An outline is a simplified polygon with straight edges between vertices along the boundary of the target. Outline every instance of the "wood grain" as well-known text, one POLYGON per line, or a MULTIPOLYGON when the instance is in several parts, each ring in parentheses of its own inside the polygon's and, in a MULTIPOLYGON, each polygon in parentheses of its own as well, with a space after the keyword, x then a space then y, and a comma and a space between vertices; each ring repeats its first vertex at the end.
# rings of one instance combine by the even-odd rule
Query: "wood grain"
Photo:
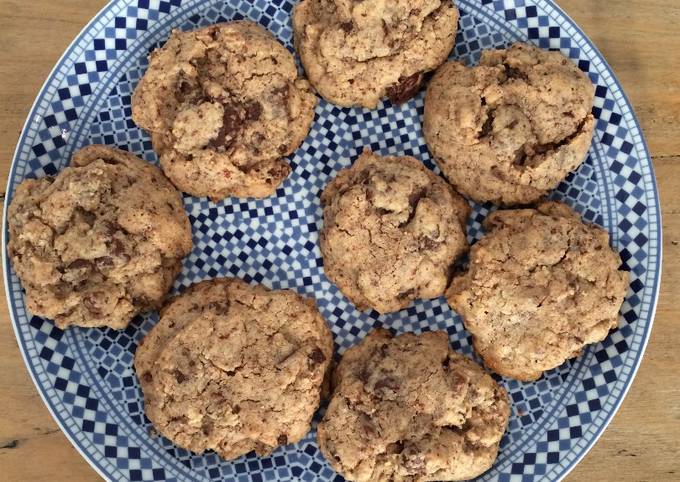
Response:
MULTIPOLYGON (((637 112, 652 153, 662 201, 664 240, 664 264, 660 301, 649 345, 636 379, 619 412, 593 449, 568 477, 569 481, 615 480, 620 481, 653 481, 680 480, 680 331, 677 324, 680 319, 680 74, 680 2, 672 0, 563 0, 559 4, 589 35, 613 67, 637 112)), ((25 118, 40 87, 60 55, 80 30, 106 2, 102 0, 0 0, 0 188, 3 192, 14 148, 25 118)), ((49 414, 28 375, 12 332, 6 306, 0 307, 0 420, 0 479, 15 481, 83 481, 100 479, 61 433, 49 414)))

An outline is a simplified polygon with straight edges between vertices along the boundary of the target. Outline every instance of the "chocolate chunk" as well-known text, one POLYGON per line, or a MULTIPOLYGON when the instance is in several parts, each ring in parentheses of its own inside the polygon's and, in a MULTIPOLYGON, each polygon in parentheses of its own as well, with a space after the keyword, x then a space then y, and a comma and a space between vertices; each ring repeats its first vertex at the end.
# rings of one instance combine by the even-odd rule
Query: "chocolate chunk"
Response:
POLYGON ((494 118, 494 110, 490 109, 487 114, 487 118, 482 126, 479 138, 487 137, 492 131, 494 118))
POLYGON ((114 234, 118 229, 118 225, 107 221, 105 221, 101 224, 103 233, 110 236, 114 234))
POLYGON ((179 370, 180 369, 176 369, 173 371, 173 375, 178 384, 179 383, 184 383, 187 379, 186 375, 179 370))
POLYGON ((326 360, 326 356, 323 353, 319 348, 315 348, 308 356, 310 360, 317 364, 321 364, 322 363, 326 360))
POLYGON ((402 228, 408 225, 413 219, 416 213, 417 207, 423 197, 426 196, 427 191, 423 188, 414 191, 410 194, 408 199, 410 208, 409 214, 407 218, 404 222, 400 223, 399 227, 402 228))
POLYGON ((67 269, 78 269, 90 267, 91 265, 90 261, 83 259, 76 259, 67 266, 67 269))
POLYGON ((104 294, 100 293, 92 293, 87 296, 83 298, 83 305, 88 311, 91 314, 96 318, 100 318, 103 314, 97 302, 97 298, 99 298, 104 294))
POLYGON ((211 434, 213 429, 213 424, 211 420, 206 420, 204 419, 201 426, 202 433, 207 436, 211 434))
POLYGON ((388 389, 396 392, 400 387, 400 385, 397 379, 391 376, 387 376, 380 379, 375 383, 375 390, 381 390, 388 389))
POLYGON ((277 439, 277 443, 280 445, 286 445, 288 441, 287 436, 288 435, 282 434, 280 435, 279 435, 277 439))
POLYGON ((404 467, 410 475, 416 474, 422 471, 425 467, 425 456, 421 453, 402 454, 404 467))
POLYGON ((142 380, 148 383, 150 383, 153 379, 153 377, 151 373, 150 372, 146 372, 142 374, 142 380))
POLYGON ((177 423, 186 424, 188 421, 188 417, 185 415, 180 415, 182 416, 178 416, 170 418, 169 421, 171 423, 177 423))
POLYGON ((431 250, 441 245, 442 243, 434 240, 426 236, 424 236, 419 239, 420 243, 420 247, 424 250, 431 250))
POLYGON ((526 81, 529 79, 528 78, 527 74, 514 67, 512 67, 507 64, 502 64, 505 68, 505 72, 508 79, 521 79, 526 81))
POLYGON ((95 259, 95 265, 99 268, 105 268, 112 267, 114 263, 112 258, 108 256, 104 256, 95 259))
POLYGON ((150 303, 149 299, 144 296, 137 296, 132 298, 132 303, 136 306, 140 306, 145 307, 150 305, 150 303))
POLYGON ((423 78, 423 74, 419 72, 407 77, 400 77, 398 83, 391 86, 387 89, 387 94, 391 101, 396 104, 404 103, 416 94, 420 88, 423 78))
POLYGON ((415 293, 415 289, 411 288, 403 292, 398 293, 397 298, 402 299, 406 299, 410 297, 415 293))
POLYGON ((354 26, 352 22, 350 21, 348 22, 344 22, 339 25, 342 30, 347 34, 353 31, 354 30, 354 26))
POLYGON ((224 104, 224 111, 222 125, 216 137, 208 143, 213 148, 223 147, 227 148, 233 141, 235 137, 242 128, 242 124, 243 120, 242 115, 242 111, 236 104, 224 104))
POLYGON ((378 435, 378 433, 372 421, 368 415, 364 413, 360 413, 358 418, 361 426, 364 431, 370 436, 374 437, 378 435))
POLYGON ((112 253, 116 256, 120 256, 125 252, 125 248, 123 243, 118 239, 114 238, 109 244, 112 253))
POLYGON ((404 451, 404 445, 403 441, 398 441, 393 443, 388 444, 386 448, 386 452, 389 454, 398 454, 404 451))
POLYGON ((250 101, 245 105, 246 113, 246 119, 252 121, 258 120, 262 112, 262 106, 260 102, 256 101, 250 101))
POLYGON ((420 201, 426 194, 426 189, 422 188, 424 189, 419 189, 415 191, 410 194, 408 199, 410 208, 414 211, 420 201))
POLYGON ((289 91, 288 85, 284 85, 282 86, 276 87, 272 89, 272 93, 274 96, 283 97, 288 97, 289 91))
POLYGON ((533 149, 534 150, 536 154, 544 154, 550 151, 556 150, 555 149, 559 146, 553 143, 547 143, 545 144, 539 144, 534 146, 533 149))
POLYGON ((192 88, 191 84, 184 79, 182 79, 177 83, 177 88, 174 93, 175 98, 179 104, 183 103, 186 99, 192 92, 192 88))
POLYGON ((517 150, 513 159, 513 164, 519 166, 524 166, 528 157, 525 151, 523 145, 521 148, 517 150))
POLYGON ((206 307, 208 309, 215 312, 220 315, 226 315, 229 311, 230 305, 228 300, 222 300, 220 301, 214 301, 207 304, 206 307))

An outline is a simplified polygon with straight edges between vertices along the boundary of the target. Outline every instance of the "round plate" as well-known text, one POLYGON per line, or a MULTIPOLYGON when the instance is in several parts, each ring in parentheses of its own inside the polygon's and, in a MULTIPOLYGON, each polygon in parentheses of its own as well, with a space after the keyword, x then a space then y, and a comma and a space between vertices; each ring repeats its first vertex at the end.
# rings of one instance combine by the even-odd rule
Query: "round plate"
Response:
MULTIPOLYGON (((633 111, 607 63, 579 28, 550 1, 510 0, 457 0, 461 15, 453 58, 475 64, 482 49, 504 46, 515 40, 529 40, 543 48, 558 49, 573 60, 597 85, 593 112, 598 122, 587 160, 556 189, 552 197, 566 201, 588 221, 605 226, 632 277, 618 328, 604 342, 588 347, 581 356, 549 372, 536 382, 526 384, 502 378, 512 400, 512 416, 496 463, 480 480, 560 479, 585 455, 616 411, 632 381, 647 342, 657 300, 661 258, 661 228, 658 196, 649 156, 633 111)), ((318 194, 338 170, 349 165, 366 146, 382 154, 411 154, 436 171, 421 134, 423 92, 406 104, 396 107, 385 101, 376 110, 342 109, 321 100, 310 134, 290 160, 293 172, 272 197, 261 200, 231 199, 217 203, 185 195, 184 202, 192 224, 194 247, 174 288, 175 293, 200 280, 227 275, 277 288, 290 288, 315 299, 332 328, 338 353, 358 342, 372 327, 386 325, 399 331, 448 330, 453 348, 472 357, 470 338, 461 321, 442 298, 417 302, 402 312, 381 316, 374 312, 358 312, 324 276, 317 237, 323 217, 318 194)), ((3 230, 4 268, 8 301, 17 338, 30 372, 47 406, 69 439, 100 474, 110 480, 340 480, 317 450, 314 428, 302 442, 281 448, 268 457, 246 456, 230 463, 211 453, 194 455, 155 435, 143 413, 143 399, 132 365, 135 347, 158 319, 156 313, 135 318, 127 329, 57 329, 52 322, 27 313, 20 283, 6 257, 6 215, 3 230)), ((82 32, 60 60, 38 96, 21 135, 10 174, 4 213, 18 184, 25 178, 57 174, 76 149, 93 142, 117 146, 156 162, 148 136, 131 121, 131 94, 146 68, 148 51, 162 44, 173 28, 190 29, 226 20, 248 18, 261 23, 292 50, 290 17, 294 0, 124 0, 111 2, 82 32)), ((470 242, 478 239, 490 205, 474 205, 468 228, 470 242)))

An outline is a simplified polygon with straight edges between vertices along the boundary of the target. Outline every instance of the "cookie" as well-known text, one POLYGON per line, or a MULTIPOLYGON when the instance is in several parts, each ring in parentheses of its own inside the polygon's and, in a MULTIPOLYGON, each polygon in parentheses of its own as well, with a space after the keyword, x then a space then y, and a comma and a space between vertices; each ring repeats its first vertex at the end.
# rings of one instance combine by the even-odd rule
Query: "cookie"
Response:
POLYGON ((594 119, 591 113, 595 89, 588 77, 559 52, 544 51, 528 44, 516 43, 505 50, 483 51, 479 66, 467 67, 457 62, 448 62, 438 69, 429 85, 425 99, 424 134, 427 144, 443 173, 459 192, 478 202, 491 202, 503 205, 522 205, 534 202, 551 190, 585 159, 593 135, 594 119))
POLYGON ((411 157, 384 157, 365 151, 350 168, 341 170, 322 192, 324 225, 320 235, 320 246, 323 257, 325 273, 355 305, 360 310, 372 308, 381 313, 398 311, 418 298, 432 298, 442 295, 446 288, 453 262, 467 251, 465 227, 470 206, 445 181, 426 168, 420 161, 411 157))
POLYGON ((599 227, 582 223, 579 216, 563 203, 544 202, 535 209, 496 211, 485 220, 486 235, 471 248, 469 271, 454 279, 446 295, 449 304, 462 316, 465 326, 472 335, 475 349, 489 368, 502 375, 524 381, 537 380, 544 371, 558 366, 568 359, 579 355, 584 346, 604 339, 610 330, 617 326, 619 310, 627 290, 629 274, 619 269, 621 258, 609 245, 608 233, 599 227))
POLYGON ((385 329, 373 330, 360 344, 347 350, 333 375, 334 391, 326 413, 318 428, 318 442, 321 451, 336 471, 350 481, 413 481, 464 480, 478 476, 490 468, 497 456, 500 441, 508 423, 509 406, 506 392, 474 362, 450 349, 446 332, 430 332, 419 335, 409 333, 394 337, 385 329))
POLYGON ((27 307, 33 314, 54 320, 59 329, 74 325, 85 327, 107 326, 118 329, 124 328, 134 316, 159 307, 181 269, 181 259, 191 251, 192 243, 190 225, 179 193, 158 168, 124 151, 94 144, 73 154, 70 165, 56 176, 24 180, 17 189, 10 204, 8 217, 9 233, 8 252, 13 267, 25 290, 27 307))
POLYGON ((296 49, 310 81, 320 95, 331 102, 344 107, 359 106, 374 109, 382 98, 388 97, 395 103, 405 102, 418 92, 425 73, 435 69, 445 61, 454 45, 458 16, 458 12, 451 0, 365 0, 358 2, 351 0, 303 0, 295 8, 293 14, 293 26, 296 49))
POLYGON ((212 450, 225 459, 233 459, 254 450, 260 455, 267 455, 279 446, 297 442, 308 432, 313 415, 319 405, 322 385, 332 359, 333 345, 330 331, 313 302, 290 291, 271 291, 262 286, 251 286, 240 280, 224 278, 196 284, 170 302, 162 311, 160 320, 137 348, 134 364, 144 395, 145 412, 157 431, 179 446, 196 453, 212 450))
POLYGON ((159 155, 161 166, 166 174, 179 189, 192 195, 209 197, 218 200, 229 196, 262 198, 271 195, 291 171, 284 157, 295 151, 305 138, 313 121, 316 99, 308 82, 299 76, 293 57, 271 34, 257 24, 245 21, 218 24, 190 32, 174 31, 165 45, 151 54, 147 71, 134 92, 132 103, 132 116, 137 124, 151 133, 153 147, 159 155))

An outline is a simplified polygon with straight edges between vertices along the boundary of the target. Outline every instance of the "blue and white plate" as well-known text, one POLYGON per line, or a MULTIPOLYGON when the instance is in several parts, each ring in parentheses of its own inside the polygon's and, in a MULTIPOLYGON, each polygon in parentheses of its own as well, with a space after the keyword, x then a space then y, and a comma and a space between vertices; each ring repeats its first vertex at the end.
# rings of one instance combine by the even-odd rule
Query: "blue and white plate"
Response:
MULTIPOLYGON (((597 86, 593 113, 598 121, 588 159, 557 188, 552 197, 566 201, 587 220, 605 226, 632 277, 618 328, 604 342, 588 347, 583 355, 551 371, 532 384, 502 379, 512 399, 512 414, 497 462, 480 480, 559 480, 580 460, 606 427, 630 386, 648 339, 657 300, 661 262, 661 227, 658 195, 649 155, 632 108, 607 63, 579 27, 549 0, 456 0, 462 14, 453 58, 475 64, 482 49, 504 46, 516 40, 528 40, 546 49, 559 49, 587 73, 597 86)), ((454 348, 472 357, 470 338, 461 321, 442 298, 418 303, 390 316, 358 312, 324 275, 317 241, 322 217, 318 194, 338 170, 349 165, 365 145, 382 154, 411 154, 435 169, 421 134, 423 92, 403 106, 382 103, 377 110, 342 109, 321 100, 310 134, 290 160, 293 172, 272 197, 258 201, 231 199, 218 203, 185 195, 184 202, 192 223, 194 247, 173 290, 178 291, 202 279, 228 275, 278 288, 290 288, 315 299, 331 326, 339 353, 360 340, 372 327, 384 325, 403 331, 447 330, 454 348)), ((4 271, 8 301, 17 338, 29 370, 47 406, 71 442, 103 477, 112 480, 152 481, 227 480, 340 480, 318 451, 314 428, 302 442, 281 448, 268 457, 247 456, 225 463, 213 453, 194 455, 153 434, 143 411, 143 398, 131 364, 136 346, 158 319, 157 313, 135 318, 127 329, 57 329, 52 322, 27 313, 20 284, 6 257, 7 224, 3 228, 4 271)), ((291 0, 114 0, 89 23, 60 60, 40 92, 22 132, 10 174, 4 211, 19 183, 26 178, 57 174, 77 148, 93 143, 114 145, 156 162, 148 136, 131 121, 131 94, 146 68, 148 51, 162 44, 173 28, 191 29, 226 20, 248 18, 262 24, 291 49, 291 0)), ((480 238, 480 224, 491 206, 475 205, 468 227, 470 241, 480 238)))

